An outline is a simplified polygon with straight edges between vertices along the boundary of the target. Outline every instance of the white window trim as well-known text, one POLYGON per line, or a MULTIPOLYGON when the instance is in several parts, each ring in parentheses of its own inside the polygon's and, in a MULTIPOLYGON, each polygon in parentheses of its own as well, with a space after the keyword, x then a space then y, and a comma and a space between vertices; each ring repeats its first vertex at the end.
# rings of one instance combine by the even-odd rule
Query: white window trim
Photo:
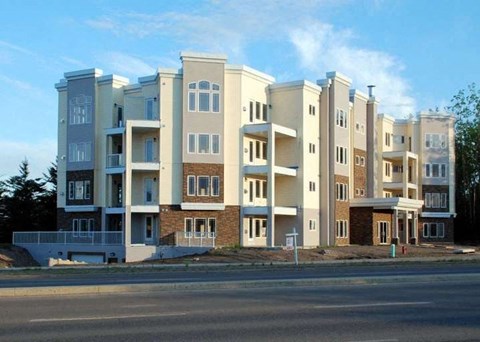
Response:
POLYGON ((206 175, 201 175, 197 176, 197 196, 201 197, 205 197, 210 196, 210 190, 211 184, 210 176, 206 175), (205 178, 209 181, 208 182, 206 189, 207 194, 201 194, 200 191, 201 191, 200 184, 200 178, 205 178))

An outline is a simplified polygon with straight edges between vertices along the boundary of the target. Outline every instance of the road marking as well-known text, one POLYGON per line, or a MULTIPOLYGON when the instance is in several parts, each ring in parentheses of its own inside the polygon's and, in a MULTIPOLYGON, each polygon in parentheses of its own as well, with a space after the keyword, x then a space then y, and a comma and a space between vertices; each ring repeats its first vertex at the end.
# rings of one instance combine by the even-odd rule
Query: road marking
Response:
POLYGON ((86 317, 62 318, 51 318, 33 319, 29 321, 30 323, 53 322, 82 321, 105 320, 121 319, 142 318, 164 317, 183 316, 187 315, 187 313, 175 313, 167 314, 169 313, 162 314, 156 313, 158 314, 123 315, 115 316, 108 316, 86 317))
POLYGON ((423 305, 428 305, 433 303, 431 302, 392 302, 388 303, 372 303, 358 304, 334 305, 314 306, 315 309, 333 309, 352 308, 373 307, 399 306, 423 305))
POLYGON ((381 339, 379 340, 357 340, 347 341, 350 342, 397 342, 400 340, 396 339, 381 339))
POLYGON ((140 304, 136 305, 129 305, 121 306, 121 308, 137 308, 154 307, 158 305, 155 304, 140 304))

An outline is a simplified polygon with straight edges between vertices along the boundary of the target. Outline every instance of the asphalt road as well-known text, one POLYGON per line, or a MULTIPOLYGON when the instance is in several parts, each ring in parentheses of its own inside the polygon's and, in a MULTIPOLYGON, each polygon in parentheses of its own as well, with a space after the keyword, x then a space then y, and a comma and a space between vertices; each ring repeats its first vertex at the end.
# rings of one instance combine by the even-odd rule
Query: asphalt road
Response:
POLYGON ((335 341, 389 342, 404 341, 480 341, 480 280, 457 280, 451 281, 392 284, 298 287, 135 293, 109 295, 20 298, 0 298, 0 341, 335 341))
POLYGON ((452 263, 427 263, 394 265, 376 264, 356 265, 352 266, 346 265, 333 265, 325 266, 321 265, 300 267, 301 268, 290 267, 272 268, 267 266, 254 268, 242 267, 238 268, 210 268, 202 269, 182 267, 174 270, 166 269, 133 268, 121 269, 67 270, 57 269, 31 273, 0 273, 0 288, 25 287, 105 285, 142 284, 160 284, 206 282, 222 282, 276 280, 313 279, 358 278, 366 279, 376 277, 402 277, 406 279, 421 275, 425 276, 432 275, 480 275, 480 263, 456 262, 452 263))

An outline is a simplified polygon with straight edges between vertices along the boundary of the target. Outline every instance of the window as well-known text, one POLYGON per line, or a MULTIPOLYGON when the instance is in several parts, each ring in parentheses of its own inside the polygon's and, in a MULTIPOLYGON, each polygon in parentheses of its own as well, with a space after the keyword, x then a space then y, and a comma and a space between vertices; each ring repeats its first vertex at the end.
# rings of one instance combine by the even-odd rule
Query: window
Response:
POLYGON ((255 155, 257 159, 260 159, 261 157, 261 143, 260 141, 256 141, 255 144, 255 153, 256 151, 255 155))
POLYGON ((253 190, 254 192, 253 186, 254 182, 253 181, 249 181, 249 202, 253 202, 254 198, 254 195, 253 190))
POLYGON ((250 101, 249 106, 249 120, 250 122, 254 122, 254 102, 252 101, 250 101))
POLYGON ((440 193, 432 193, 431 196, 431 204, 432 208, 440 208, 440 193))
POLYGON ((262 183, 262 196, 263 198, 267 198, 267 183, 268 182, 264 181, 262 183))
POLYGON ((393 135, 393 142, 396 144, 404 144, 405 140, 405 137, 402 135, 393 135))
POLYGON ((426 238, 444 238, 445 236, 445 232, 444 223, 423 223, 423 237, 426 238))
POLYGON ((262 142, 262 155, 264 160, 268 159, 267 158, 267 144, 266 142, 262 142))
POLYGON ((252 162, 253 162, 254 158, 253 155, 254 157, 254 146, 253 141, 250 141, 249 144, 249 161, 252 162))
POLYGON ((153 236, 153 216, 149 215, 147 216, 145 216, 145 240, 152 240, 153 236))
POLYGON ((256 180, 255 183, 255 192, 256 198, 260 198, 261 196, 261 182, 260 180, 256 180))
POLYGON ((261 116, 261 112, 260 107, 261 109, 261 103, 257 101, 255 104, 256 105, 255 107, 256 111, 254 112, 256 112, 256 116, 255 116, 257 120, 260 120, 261 116))
POLYGON ((211 185, 212 183, 211 190, 211 195, 214 196, 219 196, 220 192, 220 180, 219 176, 212 176, 211 179, 211 185))
POLYGON ((196 153, 196 134, 190 133, 188 135, 188 153, 196 153))
POLYGON ((193 233, 193 219, 191 218, 185 218, 184 230, 185 232, 185 237, 192 237, 193 233))
POLYGON ((340 183, 336 183, 336 200, 339 201, 347 201, 348 199, 348 184, 340 183))
POLYGON ((68 184, 68 199, 71 200, 86 200, 90 199, 91 195, 91 189, 90 182, 91 181, 88 180, 84 181, 69 181, 68 184))
POLYGON ((154 120, 156 117, 154 113, 154 99, 152 98, 147 98, 149 99, 145 99, 145 119, 148 120, 154 120))
POLYGON ((72 222, 72 228, 73 236, 76 237, 91 237, 93 233, 95 230, 95 223, 94 219, 73 219, 72 222))
POLYGON ((387 162, 385 162, 385 176, 390 177, 391 175, 391 163, 387 162))
POLYGON ((210 135, 208 134, 198 134, 198 153, 201 154, 206 154, 210 153, 210 135))
POLYGON ((268 121, 268 115, 267 104, 263 104, 262 109, 262 120, 264 121, 268 121))
POLYGON ((425 196, 425 207, 427 208, 431 208, 432 204, 431 193, 426 193, 425 196))
POLYGON ((215 237, 216 235, 216 219, 214 218, 209 218, 208 221, 208 237, 215 237))
POLYGON ((403 173, 403 165, 393 165, 393 172, 396 173, 403 173))
POLYGON ((360 157, 360 164, 361 166, 365 166, 365 157, 360 157))
POLYGON ((390 146, 391 144, 391 136, 392 134, 388 132, 386 132, 385 135, 385 144, 386 146, 390 146))
POLYGON ((309 143, 309 153, 315 154, 316 152, 315 144, 311 143, 309 143))
POLYGON ((435 163, 431 164, 425 164, 425 177, 430 178, 445 178, 446 176, 446 164, 438 164, 435 163))
POLYGON ((145 178, 144 181, 144 198, 145 204, 149 204, 153 203, 153 179, 151 178, 145 178))
POLYGON ((336 163, 340 164, 347 165, 347 149, 346 147, 338 146, 337 144, 336 149, 336 163))
POLYGON ((425 207, 428 208, 447 208, 447 193, 425 193, 424 197, 425 203, 425 207))
POLYGON ((213 83, 204 80, 197 83, 193 82, 188 84, 188 110, 191 112, 196 111, 197 102, 198 100, 198 112, 212 112, 216 113, 220 112, 220 85, 213 83))
POLYGON ((204 218, 195 218, 195 227, 194 236, 197 237, 203 237, 206 231, 206 219, 204 218))
POLYGON ((314 192, 316 191, 316 183, 311 181, 309 183, 309 191, 314 192))
POLYGON ((198 176, 197 181, 198 186, 197 193, 198 196, 209 196, 210 181, 210 177, 206 176, 198 176))
POLYGON ((348 236, 348 221, 346 220, 337 220, 336 223, 336 237, 339 238, 347 238, 348 236))
POLYGON ((70 143, 69 146, 69 162, 87 162, 91 161, 91 143, 89 142, 82 142, 78 143, 70 143))
POLYGON ((69 109, 70 117, 69 121, 70 125, 84 124, 88 124, 92 122, 92 96, 79 95, 79 96, 72 98, 69 103, 69 109))
POLYGON ((261 221, 257 219, 256 221, 255 219, 255 237, 260 237, 261 235, 261 221))
POLYGON ((379 221, 378 224, 377 238, 379 238, 379 242, 380 244, 384 244, 388 243, 388 238, 390 234, 389 223, 390 222, 383 221, 379 221))
POLYGON ((190 175, 188 176, 187 177, 187 195, 190 196, 195 196, 195 177, 196 176, 190 175))
POLYGON ((447 193, 441 193, 441 208, 447 208, 447 193))
POLYGON ((446 137, 444 134, 432 133, 429 133, 425 134, 425 147, 428 148, 446 148, 446 137))
POLYGON ((316 229, 316 220, 314 219, 310 219, 309 222, 309 230, 311 231, 315 231, 316 229))
POLYGON ((360 123, 358 122, 356 122, 355 127, 356 132, 360 133, 360 123))
POLYGON ((336 125, 343 128, 347 128, 347 115, 348 115, 346 111, 342 110, 337 108, 336 113, 336 125))
POLYGON ((212 134, 212 154, 219 154, 220 152, 220 136, 217 134, 212 134))
POLYGON ((309 113, 310 115, 315 116, 316 112, 316 107, 313 105, 309 105, 309 113))
POLYGON ((355 163, 356 165, 360 165, 360 156, 356 155, 355 156, 355 163))

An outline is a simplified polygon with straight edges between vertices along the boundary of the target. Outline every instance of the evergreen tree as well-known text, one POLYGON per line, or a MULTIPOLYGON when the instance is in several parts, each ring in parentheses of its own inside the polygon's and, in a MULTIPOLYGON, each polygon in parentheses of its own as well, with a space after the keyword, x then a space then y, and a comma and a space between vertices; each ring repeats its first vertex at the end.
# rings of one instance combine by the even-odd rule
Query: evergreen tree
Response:
POLYGON ((452 105, 446 108, 456 115, 455 132, 456 130, 455 142, 456 164, 456 203, 457 217, 455 222, 456 230, 456 237, 461 240, 480 240, 480 126, 480 92, 474 83, 468 86, 466 90, 461 90, 455 95, 451 101, 452 105))

